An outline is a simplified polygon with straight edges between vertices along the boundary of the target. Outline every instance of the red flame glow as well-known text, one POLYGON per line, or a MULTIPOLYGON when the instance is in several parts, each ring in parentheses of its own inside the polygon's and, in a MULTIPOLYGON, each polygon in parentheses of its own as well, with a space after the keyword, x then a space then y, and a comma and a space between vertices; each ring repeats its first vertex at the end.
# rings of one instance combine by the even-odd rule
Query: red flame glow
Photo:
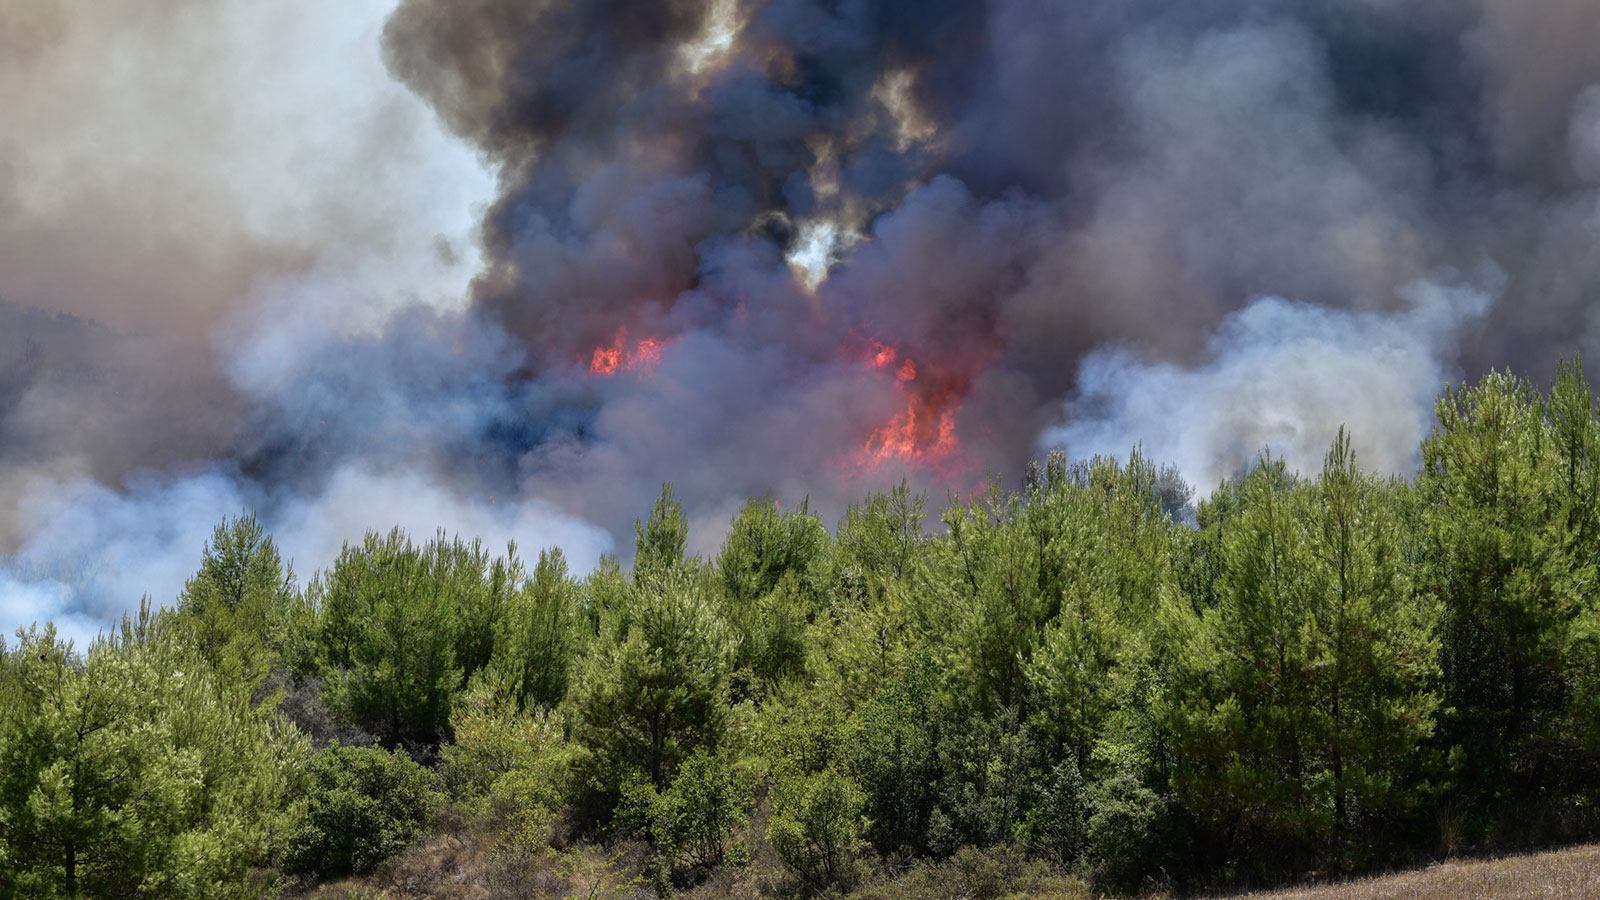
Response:
POLYGON ((625 330, 619 330, 610 344, 594 348, 588 371, 594 374, 613 375, 619 371, 652 371, 659 363, 667 341, 652 337, 643 339, 629 347, 625 330))
POLYGON ((964 466, 964 454, 957 435, 955 418, 967 391, 965 378, 940 378, 921 371, 913 358, 901 357, 896 346, 875 340, 862 351, 847 355, 865 362, 869 368, 892 374, 904 405, 885 423, 869 433, 860 448, 845 461, 845 468, 857 470, 895 463, 926 469, 942 474, 950 474, 964 466))
POLYGON ((855 458, 858 465, 876 465, 894 461, 942 472, 948 469, 962 452, 955 428, 955 416, 961 405, 952 398, 929 399, 911 392, 906 398, 905 406, 885 424, 871 432, 855 458))
POLYGON ((879 342, 873 344, 871 350, 870 365, 875 368, 885 368, 893 364, 897 357, 897 349, 892 346, 879 342))

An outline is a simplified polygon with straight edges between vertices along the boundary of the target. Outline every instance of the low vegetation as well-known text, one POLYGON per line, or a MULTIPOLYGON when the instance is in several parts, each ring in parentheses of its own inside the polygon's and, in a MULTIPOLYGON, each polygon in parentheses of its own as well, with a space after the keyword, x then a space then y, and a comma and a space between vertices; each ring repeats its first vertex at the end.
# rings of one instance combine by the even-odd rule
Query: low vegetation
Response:
MULTIPOLYGON (((144 609, 88 648, 66 646, 48 624, 21 632, 0 651, 0 899, 107 897, 741 897, 976 898, 1175 894, 1339 878, 1448 856, 1594 838, 1600 790, 1600 421, 1580 368, 1567 366, 1548 394, 1506 374, 1444 396, 1413 482, 1365 475, 1341 433, 1319 473, 1298 477, 1269 456, 1195 505, 1178 477, 1143 460, 1044 461, 1020 487, 950 502, 933 524, 924 500, 903 488, 866 498, 830 530, 811 511, 754 499, 735 518, 715 559, 686 557, 687 523, 669 487, 639 523, 631 571, 610 560, 580 577, 553 548, 530 560, 443 535, 419 544, 403 533, 370 534, 301 586, 253 516, 222 522, 173 610, 144 609)), ((1453 865, 1411 877, 1461 885, 1511 863, 1453 865)), ((1275 896, 1362 897, 1358 883, 1275 896)), ((1558 885, 1588 885, 1577 863, 1558 885)))

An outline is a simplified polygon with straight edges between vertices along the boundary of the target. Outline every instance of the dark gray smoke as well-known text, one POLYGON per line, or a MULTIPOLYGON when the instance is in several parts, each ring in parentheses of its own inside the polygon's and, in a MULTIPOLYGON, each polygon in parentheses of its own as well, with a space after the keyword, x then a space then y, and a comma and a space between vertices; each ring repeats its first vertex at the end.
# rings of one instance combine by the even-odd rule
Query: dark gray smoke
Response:
MULTIPOLYGON (((1600 8, 1591 0, 1068 0, 668 0, 402 0, 377 30, 387 0, 290 22, 239 0, 176 0, 69 15, 41 0, 0 11, 1 33, 42 35, 33 54, 0 54, 0 97, 22 108, 0 131, 0 297, 105 322, 118 330, 19 312, 22 351, 0 340, 0 491, 10 547, 8 615, 118 609, 132 588, 105 589, 51 541, 76 517, 160 521, 174 548, 240 505, 258 508, 296 543, 302 568, 324 562, 337 542, 394 520, 581 545, 588 556, 625 547, 630 524, 665 479, 688 501, 698 550, 708 550, 748 494, 811 500, 829 516, 863 492, 908 477, 920 488, 968 490, 1053 445, 1079 455, 1145 446, 1207 484, 1271 446, 1295 465, 1314 464, 1339 425, 1349 423, 1367 464, 1406 472, 1441 384, 1499 366, 1547 379, 1558 358, 1600 345, 1600 8), (302 47, 318 17, 334 16, 369 61, 378 51, 398 84, 287 75, 262 48, 302 47), (157 29, 176 20, 220 29, 250 59, 205 82, 186 78, 211 34, 157 29), (494 188, 483 179, 415 108, 419 98, 487 167, 494 188), (91 137, 120 127, 140 153, 106 155, 91 137), (190 104, 136 103, 174 86, 190 104), (55 164, 63 147, 106 171, 55 164), (478 272, 457 303, 447 287, 463 271, 478 272), (329 97, 326 83, 366 85, 329 97)), ((172 578, 151 574, 149 589, 170 596, 172 578)))

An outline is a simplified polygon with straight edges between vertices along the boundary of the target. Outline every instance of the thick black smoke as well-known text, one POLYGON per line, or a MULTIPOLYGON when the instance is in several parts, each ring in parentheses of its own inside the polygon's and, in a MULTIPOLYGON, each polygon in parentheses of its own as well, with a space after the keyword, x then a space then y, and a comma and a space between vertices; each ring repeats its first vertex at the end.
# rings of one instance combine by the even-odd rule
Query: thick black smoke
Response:
MULTIPOLYGON (((1406 471, 1442 382, 1506 365, 1542 380, 1560 357, 1600 346, 1600 7, 1592 0, 1062 0, 666 0, 402 0, 381 34, 387 68, 481 156, 498 181, 476 233, 483 259, 465 307, 403 309, 392 288, 274 255, 276 275, 206 329, 211 365, 196 372, 148 372, 135 359, 100 380, 172 396, 170 384, 221 385, 219 397, 187 390, 196 426, 173 429, 171 404, 95 421, 122 450, 72 472, 133 503, 214 478, 220 500, 275 509, 314 559, 364 517, 332 514, 413 488, 452 521, 533 542, 562 539, 615 550, 662 479, 687 499, 702 551, 749 494, 811 500, 829 515, 863 491, 908 477, 921 488, 972 490, 991 472, 1013 477, 1044 446, 1122 454, 1137 440, 1208 485, 1265 446, 1311 464, 1342 422, 1372 465, 1406 471)), ((110 389, 90 378, 75 401, 16 387, 41 379, 0 358, 0 397, 40 396, 29 419, 0 409, 0 496, 21 497, 10 516, 14 582, 75 590, 38 539, 62 520, 61 488, 26 489, 44 447, 76 445, 48 410, 98 402, 110 389)), ((415 251, 362 218, 358 269, 415 251)), ((382 170, 386 156, 389 129, 361 142, 363 165, 382 170)), ((96 315, 17 281, 24 303, 96 315)), ((33 234, 38 208, 1 224, 0 234, 33 234)), ((342 240, 333 226, 318 233, 317 254, 342 240)), ((145 291, 154 317, 184 318, 145 291)))
MULTIPOLYGON (((860 337, 889 342, 922 367, 912 388, 953 407, 978 471, 1014 472, 1047 425, 1053 438, 1087 434, 1061 407, 1078 387, 1086 354, 1106 346, 1193 366, 1231 349, 1213 336, 1225 318, 1263 295, 1361 313, 1394 313, 1393 328, 1437 324, 1439 333, 1399 335, 1399 354, 1436 346, 1423 364, 1377 375, 1378 388, 1405 399, 1403 416, 1359 416, 1381 461, 1404 461, 1391 446, 1418 436, 1416 396, 1430 397, 1459 362, 1468 371, 1508 365, 1537 376, 1596 339, 1589 302, 1600 279, 1596 239, 1596 102, 1583 90, 1600 79, 1600 10, 1590 2, 1114 2, 749 0, 716 4, 458 2, 407 0, 388 24, 385 47, 394 72, 500 166, 503 186, 482 227, 489 265, 475 287, 477 307, 529 346, 536 376, 568 366, 621 330, 717 347, 715 364, 669 373, 677 389, 664 397, 648 384, 604 409, 593 444, 529 447, 524 464, 587 492, 630 475, 640 487, 705 459, 713 473, 690 497, 778 488, 828 490, 825 447, 795 438, 788 411, 805 401, 838 406, 820 425, 830 443, 867 433, 883 409, 830 394, 841 347, 860 337), (1444 316, 1413 314, 1406 286, 1426 276, 1449 283, 1499 267, 1478 285, 1504 292, 1492 310, 1470 296, 1444 316), (830 273, 809 293, 788 272, 806 254, 830 273)), ((1288 423, 1245 428, 1228 450, 1250 454, 1286 426, 1313 445, 1351 410, 1301 402, 1288 423)), ((1211 391, 1182 403, 1227 412, 1229 394, 1211 391)), ((1122 394, 1155 388, 1124 364, 1122 394)), ((1303 371, 1346 362, 1325 356, 1289 361, 1303 371)), ((1162 441, 1112 426, 1117 439, 1162 441)))

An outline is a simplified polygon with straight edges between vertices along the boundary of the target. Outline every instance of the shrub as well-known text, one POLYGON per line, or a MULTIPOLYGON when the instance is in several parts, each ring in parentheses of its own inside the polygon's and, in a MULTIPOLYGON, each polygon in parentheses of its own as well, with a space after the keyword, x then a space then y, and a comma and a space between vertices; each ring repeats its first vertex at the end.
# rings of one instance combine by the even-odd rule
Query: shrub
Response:
POLYGON ((283 869, 290 874, 310 874, 326 878, 369 872, 381 861, 404 848, 425 827, 434 806, 429 773, 402 751, 391 753, 375 747, 359 748, 337 746, 315 754, 308 768, 304 795, 296 804, 295 824, 287 837, 283 869))
POLYGON ((516 712, 511 700, 478 689, 467 694, 451 717, 456 742, 440 747, 440 764, 435 774, 437 786, 451 798, 478 813, 487 815, 503 832, 509 845, 528 852, 546 846, 551 838, 551 826, 569 793, 574 749, 563 737, 563 722, 558 712, 516 712))
POLYGON ((623 788, 622 821, 641 827, 649 835, 660 875, 690 881, 726 862, 728 838, 748 820, 750 792, 722 758, 702 751, 685 758, 676 777, 664 792, 639 777, 623 788))
POLYGON ((1098 888, 1116 891, 1134 891, 1158 874, 1154 856, 1157 847, 1156 835, 1164 812, 1162 800, 1131 772, 1120 771, 1095 784, 1090 792, 1090 814, 1088 822, 1088 858, 1092 878, 1098 888))
POLYGON ((1079 770, 1070 758, 1054 768, 1024 820, 1022 831, 1025 842, 1033 851, 1049 855, 1064 866, 1076 861, 1083 851, 1087 838, 1089 811, 1079 770))
POLYGON ((1088 900, 1089 895, 1081 881, 1065 876, 1048 865, 1036 860, 1031 861, 1013 848, 994 848, 987 851, 964 846, 948 859, 940 861, 923 860, 899 877, 870 886, 850 895, 850 900, 943 900, 948 897, 968 900, 1022 900, 1088 900))
POLYGON ((862 814, 867 801, 865 794, 848 776, 831 767, 815 774, 796 776, 780 782, 775 794, 766 838, 787 867, 805 882, 818 889, 826 889, 849 880, 853 858, 866 845, 862 837, 869 824, 862 814))

